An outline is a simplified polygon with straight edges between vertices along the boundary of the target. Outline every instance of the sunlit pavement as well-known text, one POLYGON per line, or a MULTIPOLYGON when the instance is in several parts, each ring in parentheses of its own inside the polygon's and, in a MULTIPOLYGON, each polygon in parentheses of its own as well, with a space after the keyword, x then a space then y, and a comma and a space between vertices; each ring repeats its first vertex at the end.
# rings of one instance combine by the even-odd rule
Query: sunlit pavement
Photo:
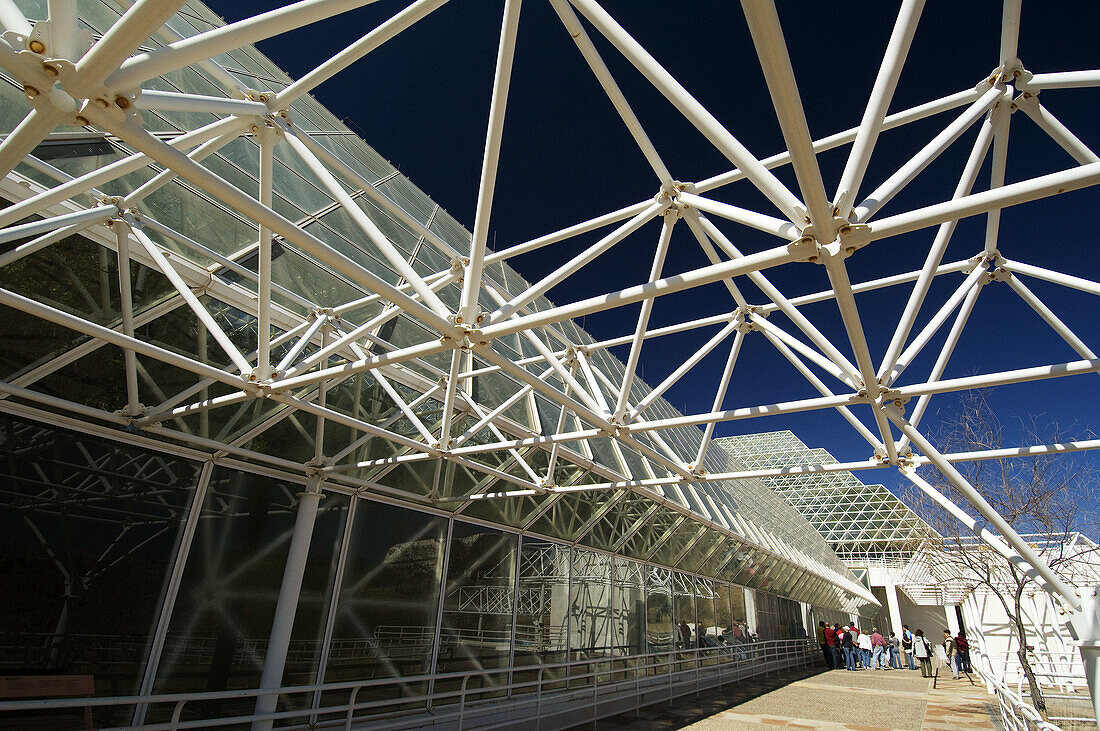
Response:
POLYGON ((806 669, 749 681, 702 693, 699 698, 689 696, 642 710, 638 715, 626 714, 600 722, 597 727, 604 729, 754 729, 785 728, 872 731, 903 729, 914 731, 945 731, 959 729, 1000 729, 993 698, 975 676, 973 684, 965 677, 956 681, 942 668, 934 690, 932 680, 921 678, 919 671, 830 671, 806 669))

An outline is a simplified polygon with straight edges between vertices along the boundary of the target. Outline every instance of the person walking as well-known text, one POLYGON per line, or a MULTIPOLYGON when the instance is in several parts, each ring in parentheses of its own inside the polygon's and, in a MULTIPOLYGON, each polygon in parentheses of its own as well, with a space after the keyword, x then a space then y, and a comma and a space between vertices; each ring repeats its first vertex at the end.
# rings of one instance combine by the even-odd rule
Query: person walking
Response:
POLYGON ((932 650, 931 646, 927 641, 924 636, 923 630, 917 629, 912 641, 913 649, 913 654, 916 659, 920 661, 922 677, 927 678, 932 677, 932 669, 931 662, 932 650))
POLYGON ((905 661, 909 670, 916 670, 913 648, 913 634, 907 625, 903 625, 902 639, 902 649, 905 657, 905 661))
POLYGON ((947 663, 953 674, 954 679, 959 679, 959 674, 958 659, 955 642, 950 633, 946 628, 943 632, 944 636, 944 640, 943 645, 947 660, 947 663))
POLYGON ((816 631, 817 640, 824 657, 825 663, 828 669, 833 669, 830 649, 826 637, 826 631, 827 627, 825 621, 820 621, 816 631))
POLYGON ((891 669, 900 669, 899 655, 900 641, 895 633, 891 632, 888 642, 889 665, 891 669))
POLYGON ((873 647, 871 634, 861 633, 857 640, 860 652, 860 656, 863 669, 871 669, 872 653, 873 647))
POLYGON ((966 638, 965 630, 960 629, 955 638, 955 646, 960 670, 968 674, 972 672, 969 650, 969 644, 966 638))
POLYGON ((873 627, 870 639, 872 650, 871 668, 885 670, 889 669, 886 660, 887 656, 886 652, 887 644, 885 639, 879 631, 877 627, 873 627))

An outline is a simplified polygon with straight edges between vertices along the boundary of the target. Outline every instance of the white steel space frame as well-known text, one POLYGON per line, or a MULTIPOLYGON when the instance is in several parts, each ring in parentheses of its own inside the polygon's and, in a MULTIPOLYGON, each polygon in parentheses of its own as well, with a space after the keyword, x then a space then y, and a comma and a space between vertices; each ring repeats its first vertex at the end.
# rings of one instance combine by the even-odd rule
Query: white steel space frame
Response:
MULTIPOLYGON (((811 137, 776 9, 770 0, 741 2, 788 150, 759 160, 594 0, 549 0, 656 176, 656 197, 530 241, 492 252, 487 243, 521 1, 505 0, 474 224, 468 250, 456 251, 298 127, 286 112, 290 104, 444 4, 446 0, 417 0, 283 90, 246 89, 212 57, 367 4, 372 0, 306 0, 191 37, 178 37, 163 24, 184 4, 178 0, 137 0, 89 49, 72 0, 48 0, 49 19, 32 25, 11 0, 0 0, 0 68, 22 86, 32 110, 0 145, 3 194, 17 202, 0 215, 0 243, 34 237, 0 257, 4 267, 77 231, 166 276, 181 295, 171 306, 188 306, 232 364, 228 371, 138 339, 134 329, 161 312, 134 315, 127 266, 121 266, 122 326, 112 329, 8 290, 0 290, 0 303, 93 338, 0 390, 9 396, 290 469, 304 466, 168 429, 172 419, 252 399, 270 399, 315 416, 320 434, 328 420, 407 449, 386 464, 447 459, 493 478, 467 500, 624 487, 660 500, 662 487, 781 474, 894 467, 1007 558, 1028 567, 1042 586, 1064 604, 1082 648, 1095 703, 1100 662, 1100 622, 1097 593, 1082 597, 1063 581, 956 470, 954 462, 1096 449, 1096 439, 944 455, 918 429, 933 395, 1100 371, 1100 358, 1020 279, 1022 275, 1100 296, 1100 283, 1006 258, 998 249, 999 210, 1100 183, 1100 158, 1038 101, 1043 89, 1100 86, 1100 70, 1032 74, 1016 56, 1021 2, 1005 0, 996 68, 971 88, 898 113, 886 115, 924 3, 903 1, 860 126, 819 140, 811 137), (814 409, 837 409, 872 449, 868 461, 710 474, 701 466, 717 423, 814 409), (1081 356, 1079 360, 952 379, 941 378, 983 285, 1003 281, 1081 356), (178 177, 256 225, 255 249, 218 260, 256 289, 218 281, 211 270, 167 252, 146 233, 151 229, 194 249, 208 249, 136 210, 140 200, 178 177), (733 170, 686 184, 674 178, 590 38, 588 28, 598 32, 730 161, 733 170), (393 286, 272 209, 272 153, 283 144, 309 168, 405 283, 393 286), (304 318, 272 302, 271 264, 273 235, 389 303, 370 323, 349 323, 339 318, 365 301, 325 309, 282 290, 311 311, 304 318), (653 218, 664 221, 648 282, 535 312, 527 305, 653 218), (804 374, 821 397, 722 410, 740 349, 751 332, 759 332, 804 374), (33 382, 105 343, 125 351, 127 404, 116 414, 36 393, 33 382), (469 392, 474 354, 524 385, 516 401, 536 391, 561 406, 563 417, 550 435, 520 434, 501 416, 506 407, 482 409, 469 392), (30 154, 59 124, 106 133, 136 151, 128 158, 74 179, 30 154), (614 224, 618 227, 582 254, 510 299, 485 277, 485 266, 614 224), (963 133, 976 125, 980 132, 953 194, 941 202, 881 218, 874 215, 963 133), (369 370, 420 434, 415 439, 325 406, 326 385, 369 370), (861 197, 869 161, 882 131, 960 107, 964 110, 881 186, 861 197), (552 480, 554 460, 564 444, 604 437, 645 457, 646 474, 595 468, 607 481, 559 486, 552 480), (1005 184, 1009 118, 1021 110, 1078 163, 1059 172, 1005 184), (647 420, 647 407, 729 337, 733 343, 710 412, 647 420), (853 284, 845 260, 857 251, 900 234, 934 227, 935 237, 919 270, 853 284), (718 325, 724 327, 638 403, 630 403, 631 386, 647 339, 718 325), (404 222, 453 263, 449 269, 423 277, 354 202, 340 179, 404 222), (736 304, 732 312, 651 330, 648 319, 657 296, 722 282, 736 304), (539 327, 639 302, 642 310, 632 333, 590 345, 545 340, 539 327), (907 306, 879 363, 872 361, 855 294, 911 283, 907 306), (234 389, 230 395, 205 400, 199 387, 147 407, 140 402, 138 356, 163 362, 234 389), (244 192, 198 163, 241 134, 254 136, 260 148, 258 197, 244 192), (238 93, 234 99, 143 90, 145 81, 194 63, 238 93), (258 351, 242 353, 194 293, 203 289, 258 319, 258 351), (767 278, 767 269, 808 262, 824 266, 832 289, 788 300, 767 278), (142 127, 139 109, 209 111, 221 119, 166 141, 142 127), (672 231, 682 220, 713 263, 672 277, 661 275, 672 231), (86 210, 69 200, 153 162, 164 170, 123 197, 100 196, 100 205, 86 210), (986 216, 985 244, 967 261, 941 261, 958 219, 986 216), (899 387, 898 377, 953 315, 953 323, 932 372, 921 382, 899 387), (708 199, 708 192, 745 179, 775 206, 767 214, 708 199), (415 320, 438 336, 413 346, 395 347, 377 337, 381 325, 400 314, 415 320), (912 334, 934 277, 961 271, 967 277, 922 330, 912 334), (848 342, 831 342, 797 307, 826 300, 836 301, 848 342), (778 245, 745 256, 709 217, 773 234, 778 245), (395 379, 443 402, 442 424, 431 430, 390 384, 395 379), (613 383, 588 361, 592 350, 630 344, 623 382, 613 383), (815 155, 845 145, 851 149, 835 194, 828 195, 815 155), (664 428, 703 427, 699 454, 685 460, 659 438, 664 428), (962 492, 980 519, 947 499, 914 470, 931 463, 962 492), (405 361, 450 353, 450 370, 433 384, 401 367, 405 361), (525 338, 540 355, 515 363, 491 349, 492 340, 513 333, 525 338), (519 477, 476 460, 488 452, 508 452, 527 475, 519 477), (550 471, 539 475, 520 455, 526 447, 552 448, 550 471), (12 171, 23 162, 57 179, 57 186, 44 187, 12 171), (460 435, 451 432, 455 412, 477 415, 478 425, 460 435), (559 391, 524 368, 536 362, 567 385, 559 391), (752 304, 737 286, 743 276, 769 298, 752 304), (992 177, 988 190, 972 190, 991 149, 992 177), (459 307, 450 309, 436 293, 461 282, 459 307), (486 424, 499 440, 488 444, 464 443, 486 424), (789 189, 771 171, 789 164, 798 190, 789 189), (805 340, 764 318, 781 311, 805 340), (594 427, 565 432, 566 411, 594 427), (258 272, 241 267, 237 260, 258 251, 258 272), (272 348, 296 342, 281 362, 272 363, 272 348), (868 427, 850 408, 866 407, 874 419, 868 427), (499 306, 484 312, 478 304, 484 291, 499 306), (808 361, 836 381, 827 385, 809 368, 808 361), (141 51, 150 36, 159 38, 154 51, 141 51), (307 386, 317 389, 307 398, 291 393, 307 386), (656 450, 632 437, 648 433, 656 450), (34 213, 43 220, 14 225, 34 213)), ((317 500, 302 501, 282 591, 296 594, 317 500)), ((306 465, 314 498, 322 481, 356 485, 343 471, 375 465, 323 454, 319 438, 316 458, 306 465)), ((294 603, 280 601, 271 642, 288 637, 294 603)), ((277 687, 282 665, 268 662, 261 687, 277 687)), ((397 494, 392 486, 358 485, 397 494)))

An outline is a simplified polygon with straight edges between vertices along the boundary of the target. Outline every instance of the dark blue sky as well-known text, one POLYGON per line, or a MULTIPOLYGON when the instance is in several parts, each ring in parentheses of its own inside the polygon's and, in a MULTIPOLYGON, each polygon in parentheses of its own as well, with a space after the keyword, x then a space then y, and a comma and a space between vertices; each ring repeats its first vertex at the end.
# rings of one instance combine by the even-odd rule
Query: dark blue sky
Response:
MULTIPOLYGON (((490 238, 499 249, 653 196, 658 184, 547 1, 527 0, 523 6, 490 238)), ((462 223, 472 229, 502 2, 454 0, 314 92, 316 96, 462 223)), ((739 4, 727 2, 658 3, 607 0, 605 8, 759 158, 785 148, 739 4)), ((812 134, 819 138, 859 124, 899 3, 780 3, 780 13, 812 134)), ((890 111, 897 111, 974 86, 998 65, 1000 11, 996 3, 928 1, 890 111)), ((1003 284, 986 286, 945 378, 1075 359, 1079 357, 1003 284)), ((999 248, 1006 257, 1099 280, 1100 265, 1091 253, 1095 236, 1086 214, 1100 203, 1095 188, 1005 211, 999 248)), ((594 40, 675 178, 688 181, 709 177, 732 167, 590 27, 594 40)), ((1100 10, 1095 3, 1025 3, 1018 56, 1034 73, 1096 68, 1100 63, 1093 36, 1100 10)), ((999 388, 990 395, 1011 431, 1020 416, 1058 422, 1071 437, 1099 430, 1097 375, 999 388)), ((386 1, 260 44, 260 48, 293 77, 301 76, 405 5, 386 1)), ((758 333, 747 338, 725 406, 729 408, 818 395, 758 333)), ((559 304, 646 280, 660 225, 653 222, 549 294, 559 304)), ((869 457, 869 447, 832 411, 722 424, 718 435, 790 428, 811 446, 823 446, 843 460, 869 457)), ((880 217, 949 199, 977 131, 975 126, 880 213, 880 217)), ((853 283, 919 268, 935 232, 929 229, 868 246, 848 261, 853 283)), ((1011 182, 1069 167, 1075 163, 1020 112, 1013 116, 1007 178, 1011 182)), ((958 110, 882 135, 862 187, 866 195, 952 120, 958 110)), ((1099 89, 1047 90, 1039 99, 1087 144, 1100 148, 1099 89)), ((1094 350, 1100 345, 1094 297, 1034 280, 1025 280, 1094 350)), ((858 297, 875 364, 882 358, 909 291, 904 286, 858 297)), ((734 306, 725 289, 717 285, 657 301, 651 327, 728 311, 734 306)), ((666 396, 687 413, 708 410, 726 355, 722 346, 666 396)), ((655 385, 716 330, 654 340, 643 352, 644 379, 655 385)), ((593 234, 510 261, 528 280, 535 281, 597 239, 593 234)), ((802 263, 767 273, 788 297, 828 288, 824 268, 802 263)), ((677 227, 666 271, 667 275, 708 263, 684 225, 677 227)), ((981 250, 985 218, 961 222, 944 261, 966 258, 981 250)), ((583 324, 599 339, 632 331, 636 307, 590 317, 583 324)), ((805 306, 804 311, 841 349, 851 353, 834 303, 805 306)), ((713 193, 719 199, 779 216, 746 182, 713 193)), ((775 246, 777 239, 718 221, 722 229, 745 253, 775 246)), ((834 192, 848 153, 848 146, 819 156, 827 193, 834 192)), ((210 3, 231 22, 277 5, 255 0, 210 3)), ((946 327, 900 382, 923 381, 946 334, 946 327)), ((955 274, 934 285, 920 325, 962 280, 955 274)), ((934 399, 926 424, 933 427, 938 409, 951 412, 954 397, 934 399)), ((867 480, 898 484, 891 470, 864 474, 867 480)), ((751 301, 767 301, 747 281, 743 289, 751 301)), ((793 191, 797 189, 789 168, 776 173, 793 191)), ((976 189, 989 186, 988 159, 976 189)))

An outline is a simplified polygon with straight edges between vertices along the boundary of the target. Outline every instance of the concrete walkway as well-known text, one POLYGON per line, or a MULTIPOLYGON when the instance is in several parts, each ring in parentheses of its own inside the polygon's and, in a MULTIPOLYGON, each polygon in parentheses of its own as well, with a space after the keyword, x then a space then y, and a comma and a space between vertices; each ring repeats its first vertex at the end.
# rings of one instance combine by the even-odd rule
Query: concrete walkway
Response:
POLYGON ((702 693, 698 699, 691 696, 641 710, 640 716, 626 714, 599 722, 599 729, 694 729, 702 731, 754 731, 780 728, 817 729, 832 731, 951 731, 1001 728, 994 699, 976 679, 973 686, 965 677, 957 681, 942 670, 935 690, 931 680, 921 678, 919 671, 826 671, 822 669, 804 669, 767 678, 755 679, 702 693))

